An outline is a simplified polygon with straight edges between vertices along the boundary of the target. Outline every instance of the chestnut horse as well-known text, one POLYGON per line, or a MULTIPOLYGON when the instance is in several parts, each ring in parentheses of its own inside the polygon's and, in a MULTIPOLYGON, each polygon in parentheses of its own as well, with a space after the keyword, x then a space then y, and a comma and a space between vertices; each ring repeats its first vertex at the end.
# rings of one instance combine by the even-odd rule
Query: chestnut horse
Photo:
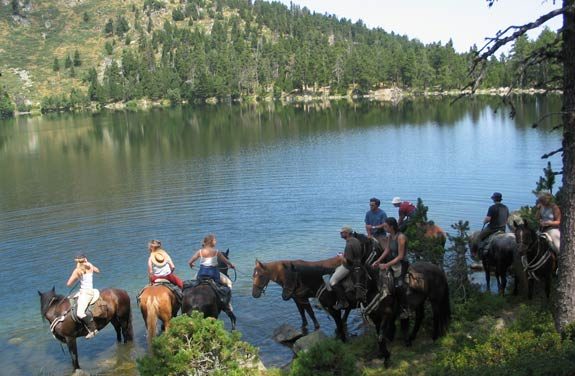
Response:
POLYGON ((174 292, 168 287, 162 284, 155 284, 144 288, 138 297, 140 309, 147 329, 147 336, 148 350, 151 351, 152 340, 156 336, 157 324, 158 318, 162 323, 161 330, 166 331, 169 327, 171 318, 176 316, 180 307, 180 303, 174 292))
MULTIPOLYGON (((74 321, 72 314, 72 307, 68 298, 55 293, 55 287, 46 292, 38 292, 40 299, 41 311, 42 317, 46 319, 50 324, 50 329, 54 337, 61 342, 66 343, 72 360, 72 364, 75 370, 80 368, 78 357, 76 338, 85 336, 88 332, 84 324, 74 321)), ((100 290, 100 297, 96 304, 96 308, 93 309, 94 319, 98 330, 104 328, 107 324, 111 322, 117 334, 117 341, 119 342, 123 339, 124 343, 133 340, 133 333, 130 300, 129 296, 125 290, 113 288, 100 290)))
MULTIPOLYGON (((252 295, 255 298, 259 298, 265 291, 270 280, 283 287, 285 282, 286 269, 294 265, 316 266, 330 268, 334 269, 342 263, 341 257, 335 257, 324 260, 310 262, 302 260, 282 260, 265 263, 256 260, 252 278, 253 278, 252 295)), ((315 330, 319 329, 320 325, 316 318, 312 307, 308 299, 315 295, 309 290, 300 289, 296 291, 292 296, 300 315, 302 322, 302 331, 306 334, 308 322, 305 314, 307 313, 313 322, 315 330)), ((347 318, 347 314, 343 317, 347 318)))

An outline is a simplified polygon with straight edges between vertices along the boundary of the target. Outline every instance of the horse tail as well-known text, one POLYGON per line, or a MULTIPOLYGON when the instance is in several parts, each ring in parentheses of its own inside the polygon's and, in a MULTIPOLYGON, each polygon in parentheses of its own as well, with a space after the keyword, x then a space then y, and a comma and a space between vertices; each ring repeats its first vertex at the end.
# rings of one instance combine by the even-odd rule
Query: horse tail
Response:
POLYGON ((451 320, 451 315, 449 287, 448 286, 447 281, 445 281, 445 285, 443 291, 443 293, 438 303, 439 304, 438 331, 438 335, 441 336, 445 335, 451 320))
POLYGON ((128 307, 127 321, 126 324, 123 334, 124 338, 124 342, 129 341, 133 341, 134 336, 133 329, 133 318, 132 311, 131 307, 128 307))
POLYGON ((159 314, 159 303, 157 297, 150 295, 141 296, 141 307, 143 307, 144 318, 146 325, 147 330, 147 334, 148 350, 151 351, 152 341, 156 334, 157 321, 159 314))

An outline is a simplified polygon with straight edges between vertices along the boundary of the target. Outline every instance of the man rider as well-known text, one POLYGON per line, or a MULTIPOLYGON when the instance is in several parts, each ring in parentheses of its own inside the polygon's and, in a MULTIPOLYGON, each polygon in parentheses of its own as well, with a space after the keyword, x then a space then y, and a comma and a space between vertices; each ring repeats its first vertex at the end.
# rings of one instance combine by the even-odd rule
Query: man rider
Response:
POLYGON ((505 232, 505 228, 509 215, 509 211, 506 205, 501 203, 502 199, 502 194, 498 192, 494 192, 491 197, 494 203, 494 204, 489 207, 487 214, 483 221, 484 227, 478 237, 479 249, 483 248, 486 244, 480 244, 491 235, 500 231, 505 232))
POLYGON ((344 287, 337 283, 341 281, 349 274, 353 267, 356 260, 360 260, 362 255, 362 247, 360 241, 356 238, 352 236, 353 232, 352 228, 348 226, 345 226, 341 229, 340 234, 341 238, 345 239, 346 243, 343 255, 341 252, 338 256, 342 258, 343 263, 335 269, 326 287, 330 292, 332 289, 336 292, 338 299, 338 303, 333 307, 336 309, 344 309, 349 306, 344 287))

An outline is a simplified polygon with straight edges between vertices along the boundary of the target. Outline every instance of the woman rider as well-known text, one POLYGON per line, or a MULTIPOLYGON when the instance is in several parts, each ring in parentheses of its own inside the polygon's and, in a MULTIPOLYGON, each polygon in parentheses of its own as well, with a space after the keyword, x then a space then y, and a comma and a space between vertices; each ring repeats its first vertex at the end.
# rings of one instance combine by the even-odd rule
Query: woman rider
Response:
POLYGON ((175 266, 169 255, 165 250, 161 248, 161 242, 158 240, 151 240, 148 244, 148 249, 150 253, 148 261, 148 272, 151 284, 153 283, 158 279, 163 279, 167 280, 181 289, 183 289, 183 282, 174 272, 175 266))
POLYGON ((560 246, 560 231, 559 229, 561 221, 561 212, 559 206, 553 202, 553 196, 547 192, 543 192, 538 195, 537 204, 536 218, 540 227, 540 230, 548 234, 551 240, 551 245, 555 253, 559 252, 560 246))
POLYGON ((88 334, 84 337, 87 339, 93 338, 98 332, 98 331, 91 312, 86 310, 94 296, 93 281, 93 272, 97 273, 101 272, 98 268, 89 262, 84 254, 81 254, 75 257, 76 266, 69 278, 67 282, 68 287, 73 286, 75 282, 79 280, 80 284, 80 290, 75 295, 77 298, 77 316, 84 324, 88 330, 88 334))
POLYGON ((407 238, 404 234, 400 232, 398 224, 395 218, 390 217, 385 220, 383 227, 388 234, 388 241, 384 251, 381 255, 372 265, 373 268, 379 267, 380 270, 384 271, 392 268, 394 278, 400 287, 403 283, 403 278, 407 270, 406 254, 407 238), (381 263, 389 256, 392 257, 390 261, 381 263))
POLYGON ((212 278, 215 282, 224 284, 231 289, 232 287, 232 282, 227 276, 218 270, 218 260, 225 264, 230 268, 234 269, 236 267, 231 263, 215 248, 217 241, 215 235, 209 234, 203 239, 202 248, 197 251, 190 259, 188 263, 192 269, 194 266, 194 262, 198 259, 200 259, 200 269, 197 274, 197 278, 204 276, 212 278))

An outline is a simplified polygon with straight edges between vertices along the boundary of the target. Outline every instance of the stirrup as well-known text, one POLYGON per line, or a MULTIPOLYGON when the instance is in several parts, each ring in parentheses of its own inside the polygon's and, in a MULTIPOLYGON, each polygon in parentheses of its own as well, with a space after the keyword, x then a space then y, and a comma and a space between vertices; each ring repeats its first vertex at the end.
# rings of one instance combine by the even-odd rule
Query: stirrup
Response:
POLYGON ((90 339, 96 336, 98 332, 97 328, 96 330, 92 331, 89 331, 87 335, 85 337, 86 339, 90 339))

